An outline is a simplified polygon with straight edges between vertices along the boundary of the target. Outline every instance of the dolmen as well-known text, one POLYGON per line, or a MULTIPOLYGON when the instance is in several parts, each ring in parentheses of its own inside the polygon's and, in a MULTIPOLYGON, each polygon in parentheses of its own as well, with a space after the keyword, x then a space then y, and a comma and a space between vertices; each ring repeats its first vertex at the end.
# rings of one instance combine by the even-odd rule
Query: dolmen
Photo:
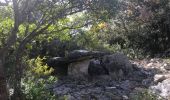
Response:
POLYGON ((53 74, 61 76, 66 75, 64 76, 80 77, 78 78, 87 77, 91 76, 89 77, 104 75, 108 75, 115 79, 116 78, 125 76, 129 74, 133 71, 133 69, 132 65, 128 59, 128 57, 121 53, 116 53, 112 54, 105 52, 95 51, 79 50, 75 50, 71 52, 66 56, 64 57, 54 57, 48 60, 47 64, 55 70, 53 74))

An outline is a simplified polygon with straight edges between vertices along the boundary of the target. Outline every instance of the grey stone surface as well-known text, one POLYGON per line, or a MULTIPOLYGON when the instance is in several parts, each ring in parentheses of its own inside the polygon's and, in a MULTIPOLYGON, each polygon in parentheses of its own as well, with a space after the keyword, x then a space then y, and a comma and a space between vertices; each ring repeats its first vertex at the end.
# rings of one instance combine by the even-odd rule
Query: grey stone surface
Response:
POLYGON ((164 80, 163 82, 161 82, 154 86, 151 86, 150 88, 152 91, 153 92, 160 95, 161 96, 165 98, 170 98, 170 79, 168 79, 164 80))
POLYGON ((88 67, 88 74, 91 76, 104 75, 108 74, 107 75, 109 74, 107 70, 107 69, 104 68, 104 66, 102 66, 101 62, 98 60, 94 60, 96 59, 92 60, 91 60, 88 67))
POLYGON ((88 70, 91 59, 86 59, 88 60, 84 60, 82 61, 76 62, 69 64, 68 69, 68 75, 75 77, 84 77, 88 75, 88 70))
POLYGON ((104 56, 103 61, 104 64, 107 69, 108 69, 109 73, 116 72, 120 70, 122 70, 125 75, 129 74, 133 70, 132 65, 128 59, 128 57, 120 53, 114 53, 116 54, 108 55, 104 56))

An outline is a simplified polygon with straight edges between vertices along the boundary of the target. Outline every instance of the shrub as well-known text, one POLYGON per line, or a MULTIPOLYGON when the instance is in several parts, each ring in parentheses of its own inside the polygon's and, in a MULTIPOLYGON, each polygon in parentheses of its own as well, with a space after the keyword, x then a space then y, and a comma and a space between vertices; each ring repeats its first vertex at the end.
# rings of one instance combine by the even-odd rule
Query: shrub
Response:
POLYGON ((146 89, 141 89, 139 90, 135 90, 132 94, 131 92, 130 99, 131 100, 161 100, 163 99, 159 96, 153 93, 146 89))
POLYGON ((50 74, 53 70, 54 69, 50 68, 45 64, 43 64, 43 62, 44 58, 37 57, 36 59, 29 60, 28 63, 29 65, 27 71, 26 69, 26 74, 22 81, 22 83, 25 95, 26 95, 26 99, 29 100, 55 100, 56 97, 55 96, 50 89, 51 85, 55 82, 56 82, 57 78, 53 76, 50 75, 50 74))

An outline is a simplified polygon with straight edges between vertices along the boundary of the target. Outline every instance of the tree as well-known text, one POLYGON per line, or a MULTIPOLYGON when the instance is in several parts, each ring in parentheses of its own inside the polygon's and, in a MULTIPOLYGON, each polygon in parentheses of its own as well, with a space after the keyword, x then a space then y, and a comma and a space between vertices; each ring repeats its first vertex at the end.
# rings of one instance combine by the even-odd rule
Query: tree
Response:
MULTIPOLYGON (((22 74, 22 67, 20 63, 22 59, 22 55, 24 54, 25 46, 30 42, 36 37, 42 34, 49 34, 59 32, 68 29, 72 29, 87 25, 87 23, 85 22, 75 27, 75 25, 69 25, 65 27, 65 26, 58 28, 56 28, 57 24, 59 24, 59 20, 66 18, 68 15, 72 15, 78 12, 87 11, 97 11, 97 10, 102 7, 97 6, 93 7, 92 5, 99 3, 101 5, 103 4, 100 2, 104 0, 51 0, 4 0, 7 1, 4 3, 0 3, 0 6, 8 6, 12 8, 13 10, 13 16, 10 17, 13 21, 12 27, 11 27, 9 32, 3 44, 0 49, 0 56, 1 54, 0 63, 0 99, 3 100, 7 100, 8 96, 8 93, 6 81, 6 77, 4 71, 5 56, 9 53, 9 48, 15 46, 15 60, 14 75, 15 79, 14 84, 14 99, 19 100, 23 99, 21 98, 20 98, 22 94, 21 89, 21 83, 20 85, 22 74), (22 33, 21 30, 25 30, 22 33), (12 2, 12 6, 10 5, 12 2)), ((105 2, 103 3, 106 4, 103 8, 107 7, 109 3, 105 2)))
POLYGON ((73 14, 77 12, 81 11, 84 9, 79 9, 78 5, 76 6, 70 5, 70 2, 62 1, 64 2, 55 1, 57 2, 52 1, 34 0, 19 0, 21 1, 16 0, 12 0, 13 5, 14 17, 14 27, 11 28, 11 32, 5 44, 7 44, 5 46, 0 49, 0 54, 2 55, 0 61, 0 84, 1 88, 0 89, 0 93, 3 95, 0 95, 1 100, 7 100, 8 96, 6 85, 6 81, 5 77, 4 68, 5 56, 8 52, 8 49, 16 43, 18 38, 17 36, 18 34, 20 24, 21 25, 28 25, 26 30, 25 30, 25 37, 22 38, 22 41, 19 42, 19 45, 16 51, 16 60, 15 75, 15 79, 16 79, 14 84, 15 88, 14 96, 16 99, 20 97, 21 95, 20 88, 21 72, 22 72, 20 67, 19 64, 20 59, 22 56, 22 51, 25 47, 25 45, 29 42, 35 37, 40 34, 45 34, 45 30, 51 25, 55 23, 58 19, 63 18, 68 15, 73 14), (29 24, 31 24, 31 23, 35 25, 36 28, 30 31, 26 31, 27 30, 29 30, 29 24), (38 11, 42 19, 37 19, 38 15, 33 15, 37 13, 38 11), (43 7, 45 8, 41 10, 41 7, 43 7), (48 4, 50 5, 46 5, 46 3, 48 4), (53 8, 56 7, 55 9, 53 8))

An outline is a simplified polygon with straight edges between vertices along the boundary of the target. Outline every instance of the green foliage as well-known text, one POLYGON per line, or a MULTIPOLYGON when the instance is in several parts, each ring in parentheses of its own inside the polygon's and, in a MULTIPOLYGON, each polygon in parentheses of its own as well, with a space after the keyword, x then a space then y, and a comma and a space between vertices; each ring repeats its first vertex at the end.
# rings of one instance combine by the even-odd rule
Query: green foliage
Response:
POLYGON ((130 99, 131 100, 164 100, 160 98, 162 97, 157 96, 157 95, 150 92, 146 89, 142 89, 142 91, 136 91, 136 93, 131 96, 130 99))
POLYGON ((53 76, 50 75, 50 74, 53 70, 53 69, 48 67, 48 66, 43 64, 43 62, 44 58, 37 57, 36 59, 29 60, 28 62, 29 66, 27 70, 26 71, 26 75, 23 79, 23 83, 22 84, 24 88, 24 90, 23 90, 26 96, 26 99, 29 100, 55 100, 56 97, 55 96, 50 89, 51 85, 55 82, 56 82, 57 78, 53 76))
POLYGON ((0 22, 0 34, 1 32, 0 37, 0 47, 3 47, 5 45, 5 41, 6 41, 8 36, 9 36, 11 28, 13 27, 13 20, 9 18, 4 18, 3 21, 0 22))
POLYGON ((100 20, 104 20, 105 21, 111 18, 116 15, 116 14, 118 10, 117 11, 118 7, 118 1, 120 0, 99 0, 97 3, 95 0, 93 1, 92 2, 92 8, 91 15, 97 19, 100 20), (95 12, 92 10, 97 9, 95 12))
POLYGON ((3 7, 0 7, 0 21, 3 21, 3 19, 8 18, 12 18, 13 14, 13 11, 11 10, 13 10, 11 6, 7 6, 3 7))

